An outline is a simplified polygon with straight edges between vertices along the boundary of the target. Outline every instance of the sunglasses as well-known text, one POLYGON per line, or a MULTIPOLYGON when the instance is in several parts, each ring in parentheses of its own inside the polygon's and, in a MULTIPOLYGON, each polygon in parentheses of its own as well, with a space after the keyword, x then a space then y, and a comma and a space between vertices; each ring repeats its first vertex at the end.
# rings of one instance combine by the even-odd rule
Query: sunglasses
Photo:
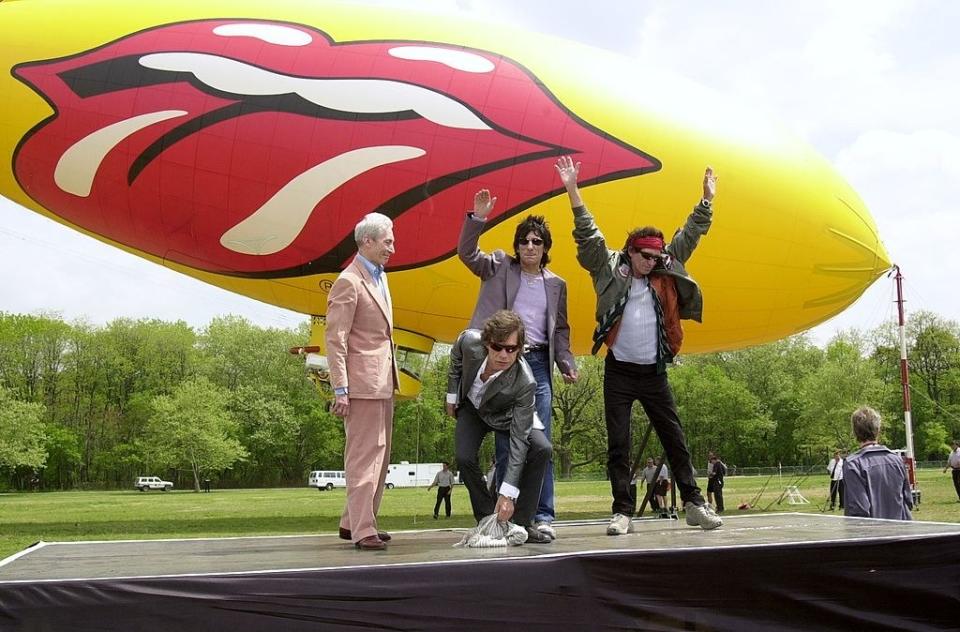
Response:
POLYGON ((505 351, 510 354, 517 352, 519 348, 519 345, 504 345, 493 342, 487 343, 491 349, 497 352, 505 351))
POLYGON ((544 240, 539 238, 531 238, 527 239, 520 239, 518 244, 524 246, 530 244, 536 246, 541 246, 544 244, 544 240))
POLYGON ((630 247, 629 252, 633 254, 638 254, 644 259, 648 261, 659 261, 663 260, 664 256, 663 254, 652 254, 646 253, 637 248, 630 247))

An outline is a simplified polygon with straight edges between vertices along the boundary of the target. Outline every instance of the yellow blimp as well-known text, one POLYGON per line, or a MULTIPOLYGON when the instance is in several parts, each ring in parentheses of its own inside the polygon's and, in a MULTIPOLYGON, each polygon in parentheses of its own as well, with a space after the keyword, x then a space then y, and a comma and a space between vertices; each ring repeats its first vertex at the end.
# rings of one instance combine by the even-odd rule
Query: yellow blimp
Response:
POLYGON ((351 229, 364 214, 377 210, 394 218, 397 250, 388 267, 406 392, 415 391, 419 362, 435 341, 451 341, 469 320, 479 283, 455 256, 457 237, 475 192, 484 187, 500 198, 480 248, 509 250, 515 222, 529 212, 547 216, 554 236, 551 269, 567 280, 574 352, 589 351, 595 300, 588 275, 575 262, 571 211, 552 164, 567 153, 580 163, 583 195, 610 243, 616 244, 635 226, 653 223, 671 235, 699 199, 702 171, 709 163, 721 178, 713 226, 688 265, 705 293, 703 323, 686 323, 687 353, 740 348, 801 332, 842 311, 891 265, 865 204, 824 159, 775 124, 698 86, 608 53, 565 41, 499 26, 394 9, 291 0, 127 3, 118 1, 8 0, 0 3, 0 193, 25 207, 120 248, 217 286, 315 317, 312 344, 321 345, 328 288, 355 251, 351 229))

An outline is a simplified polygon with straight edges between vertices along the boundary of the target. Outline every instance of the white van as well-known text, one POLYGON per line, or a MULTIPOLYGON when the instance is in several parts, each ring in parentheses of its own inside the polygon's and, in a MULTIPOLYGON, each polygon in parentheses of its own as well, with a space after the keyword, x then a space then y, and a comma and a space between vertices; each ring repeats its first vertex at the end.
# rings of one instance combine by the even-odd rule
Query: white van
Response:
POLYGON ((135 481, 134 487, 142 492, 152 489, 158 489, 165 492, 173 488, 173 483, 168 481, 162 480, 158 477, 154 476, 139 476, 135 481))
POLYGON ((308 486, 316 487, 318 491, 331 490, 336 487, 345 488, 346 484, 345 471, 311 471, 308 482, 308 486))
POLYGON ((437 472, 442 471, 442 463, 416 463, 412 464, 407 461, 402 461, 398 464, 389 464, 385 484, 387 490, 396 487, 426 487, 432 483, 437 472))

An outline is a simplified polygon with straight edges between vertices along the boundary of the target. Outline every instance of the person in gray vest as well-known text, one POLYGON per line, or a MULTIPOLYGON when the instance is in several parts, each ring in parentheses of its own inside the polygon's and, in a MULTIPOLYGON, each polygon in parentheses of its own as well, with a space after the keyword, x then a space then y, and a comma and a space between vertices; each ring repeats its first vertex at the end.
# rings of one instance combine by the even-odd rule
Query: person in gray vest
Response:
POLYGON ((607 535, 623 535, 631 531, 637 501, 630 491, 630 413, 634 401, 640 402, 661 442, 684 505, 687 524, 707 530, 722 526, 722 521, 704 499, 697 485, 690 455, 665 368, 680 351, 683 335, 680 319, 702 319, 702 297, 699 287, 686 271, 685 265, 712 222, 712 201, 716 192, 716 177, 708 166, 703 177, 702 198, 668 246, 660 230, 651 226, 633 229, 621 250, 611 250, 581 198, 577 181, 581 165, 565 155, 556 161, 556 170, 567 192, 573 211, 578 263, 590 273, 597 298, 593 354, 604 344, 609 348, 605 360, 603 393, 608 442, 608 477, 611 482, 613 516, 607 528, 607 535))

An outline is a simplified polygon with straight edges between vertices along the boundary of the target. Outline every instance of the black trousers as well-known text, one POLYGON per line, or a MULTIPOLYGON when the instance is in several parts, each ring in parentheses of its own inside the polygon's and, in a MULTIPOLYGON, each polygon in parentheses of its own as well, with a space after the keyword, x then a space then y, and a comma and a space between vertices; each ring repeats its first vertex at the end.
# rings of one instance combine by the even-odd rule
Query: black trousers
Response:
POLYGON ((708 483, 707 491, 713 495, 715 506, 717 513, 721 513, 724 511, 723 488, 723 482, 711 480, 708 483))
MULTIPOLYGON (((494 513, 497 497, 484 483, 483 474, 478 461, 479 450, 485 436, 490 432, 497 432, 482 420, 472 403, 468 399, 457 408, 457 421, 455 433, 455 446, 457 462, 461 477, 468 491, 475 519, 479 520, 494 513)), ((528 438, 529 446, 519 486, 519 496, 516 501, 512 523, 524 526, 531 526, 538 504, 546 468, 552 456, 552 447, 542 430, 533 429, 528 438)))
POLYGON ((636 497, 631 491, 631 439, 630 412, 634 401, 639 401, 647 415, 662 445, 682 500, 697 505, 705 504, 695 480, 689 451, 666 373, 657 374, 654 365, 640 365, 617 360, 609 351, 605 360, 604 385, 604 402, 608 444, 608 460, 607 471, 613 497, 612 512, 633 516, 636 510, 636 497))
POLYGON ((440 507, 442 501, 445 503, 445 514, 448 519, 451 515, 451 496, 452 488, 448 487, 438 486, 436 504, 432 514, 437 518, 440 507))
POLYGON ((831 480, 830 487, 830 504, 831 510, 835 505, 835 501, 839 496, 839 508, 844 509, 844 483, 842 479, 839 480, 831 480))
POLYGON ((960 469, 954 468, 952 471, 952 478, 957 496, 960 501, 960 469))

